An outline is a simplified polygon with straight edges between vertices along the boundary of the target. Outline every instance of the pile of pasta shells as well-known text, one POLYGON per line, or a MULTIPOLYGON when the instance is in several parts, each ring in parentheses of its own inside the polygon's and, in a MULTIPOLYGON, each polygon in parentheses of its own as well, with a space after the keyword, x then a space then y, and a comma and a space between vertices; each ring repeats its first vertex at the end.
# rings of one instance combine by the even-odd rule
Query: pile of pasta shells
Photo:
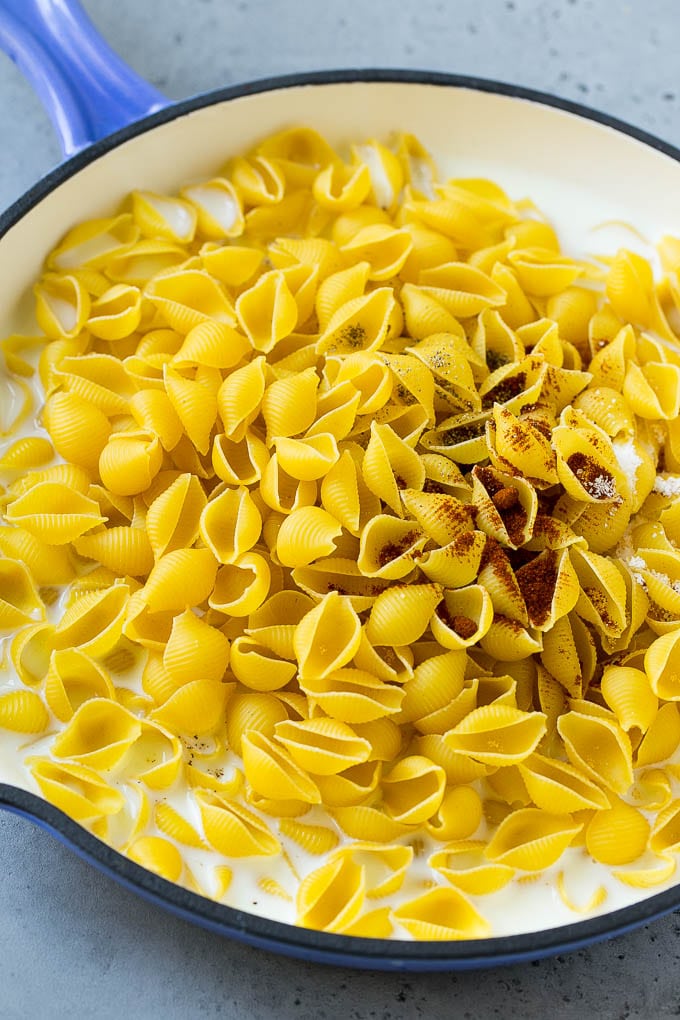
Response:
MULTIPOLYGON (((661 276, 633 250, 586 261, 570 258, 531 199, 515 200, 484 178, 439 180, 433 161, 413 136, 356 144, 341 155, 311 128, 280 132, 175 197, 136 191, 116 215, 76 225, 48 257, 34 293, 39 334, 4 339, 6 407, 1 455, 0 618, 6 667, 0 689, 0 743, 25 764, 30 787, 143 867, 225 903, 246 874, 255 874, 263 898, 284 900, 298 925, 349 935, 428 939, 473 938, 491 934, 484 897, 540 876, 576 847, 584 864, 605 865, 614 881, 645 891, 671 879, 680 842, 676 754, 680 739, 680 388, 680 239, 660 241, 661 276)), ((589 906, 607 905, 604 885, 589 906)))

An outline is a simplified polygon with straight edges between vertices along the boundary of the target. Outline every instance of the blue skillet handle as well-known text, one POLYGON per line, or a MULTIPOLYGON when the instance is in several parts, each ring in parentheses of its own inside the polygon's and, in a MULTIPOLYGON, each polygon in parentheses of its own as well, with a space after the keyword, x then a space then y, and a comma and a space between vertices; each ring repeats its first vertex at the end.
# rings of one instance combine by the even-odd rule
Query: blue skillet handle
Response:
POLYGON ((58 136, 65 157, 71 156, 95 141, 150 113, 169 105, 170 101, 129 68, 101 37, 77 0, 0 0, 0 46, 17 65, 32 85, 51 119, 58 136))

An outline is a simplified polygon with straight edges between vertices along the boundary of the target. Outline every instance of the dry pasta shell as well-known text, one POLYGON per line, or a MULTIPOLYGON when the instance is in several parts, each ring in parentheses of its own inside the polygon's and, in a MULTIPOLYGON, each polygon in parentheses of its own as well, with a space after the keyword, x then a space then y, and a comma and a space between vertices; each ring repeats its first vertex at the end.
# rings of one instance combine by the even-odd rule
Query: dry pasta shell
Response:
POLYGON ((410 644, 418 639, 425 631, 436 607, 442 599, 443 591, 440 585, 432 584, 421 585, 396 585, 379 594, 371 611, 365 634, 372 645, 394 645, 410 644))
POLYGON ((50 710, 62 722, 68 722, 82 703, 91 698, 102 698, 115 699, 114 689, 108 672, 77 647, 52 651, 45 679, 44 695, 50 710))
POLYGON ((281 848, 279 842, 266 825, 252 812, 234 802, 229 802, 212 791, 206 790, 198 790, 195 795, 200 811, 207 840, 218 852, 228 857, 239 857, 259 855, 270 856, 280 853, 281 848))
POLYGON ((353 806, 364 803, 373 796, 378 787, 382 772, 382 764, 378 761, 373 761, 350 767, 345 772, 330 776, 315 775, 315 782, 321 793, 323 803, 330 807, 344 807, 353 806))
POLYGON ((238 691, 228 700, 226 717, 226 729, 228 746, 236 753, 240 755, 243 735, 252 730, 267 737, 274 737, 275 725, 289 718, 285 704, 272 694, 247 691, 238 691))
POLYGON ((123 810, 125 803, 124 795, 108 783, 94 769, 68 762, 56 762, 50 759, 33 757, 27 760, 27 764, 35 781, 46 799, 78 822, 90 822, 96 819, 115 815, 123 810))
POLYGON ((478 793, 471 786, 458 786, 451 788, 447 788, 438 811, 426 824, 425 828, 429 835, 435 839, 444 841, 463 840, 473 835, 480 825, 483 815, 482 801, 478 793))
POLYGON ((119 576, 145 577, 151 570, 154 561, 153 552, 146 532, 140 528, 128 527, 114 527, 93 534, 81 536, 74 541, 73 545, 77 553, 86 558, 98 561, 119 576))
POLYGON ((404 824, 422 824, 439 810, 443 799, 446 782, 446 776, 443 769, 422 756, 413 755, 402 759, 382 779, 383 805, 389 816, 404 824))
POLYGON ((371 753, 371 745, 367 740, 357 736, 353 729, 344 723, 334 719, 324 717, 316 719, 304 719, 297 722, 288 720, 278 724, 275 729, 276 738, 288 751, 299 766, 308 772, 320 775, 334 775, 362 762, 367 761, 371 753))
POLYGON ((274 799, 290 799, 312 804, 321 803, 321 796, 315 784, 304 769, 297 764, 287 749, 268 737, 253 730, 245 733, 241 742, 241 750, 246 778, 253 790, 264 797, 274 799))
POLYGON ((489 861, 484 854, 485 842, 479 841, 460 839, 433 853, 428 860, 429 866, 443 876, 448 882, 465 893, 473 895, 482 895, 495 892, 505 887, 516 874, 515 868, 508 865, 489 861))
POLYGON ((83 593, 68 607, 56 627, 55 638, 55 648, 77 647, 81 651, 93 657, 100 657, 109 653, 119 640, 121 635, 130 592, 128 585, 116 582, 113 586, 102 590, 94 590, 83 593))
POLYGON ((538 754, 534 753, 518 765, 520 773, 529 794, 534 804, 543 810, 553 814, 566 814, 590 809, 605 810, 610 806, 609 798, 598 786, 573 765, 538 754))
POLYGON ((557 729, 562 738, 570 761, 596 783, 604 785, 616 793, 625 794, 633 782, 632 765, 632 753, 630 739, 613 717, 611 719, 587 715, 572 711, 561 716, 557 721, 557 729))
POLYGON ((527 871, 541 871, 555 863, 583 827, 568 814, 552 814, 536 808, 522 808, 511 813, 503 820, 487 845, 485 853, 490 860, 527 871))
POLYGON ((223 720, 228 697, 233 687, 215 680, 197 679, 186 683, 177 690, 158 708, 151 713, 150 719, 174 733, 206 734, 215 730, 223 720))
POLYGON ((188 472, 178 476, 166 490, 159 494, 149 507, 146 517, 146 529, 155 557, 159 558, 168 553, 191 546, 199 536, 201 515, 206 505, 207 501, 199 480, 188 472))
POLYGON ((398 924, 417 939, 437 940, 441 941, 470 939, 487 937, 490 931, 490 926, 475 909, 463 893, 453 888, 438 887, 402 904, 392 912, 398 924))
POLYGON ((196 606, 208 598, 215 586, 218 564, 210 549, 191 549, 181 548, 167 553, 160 558, 150 573, 147 581, 140 594, 144 602, 152 612, 181 612, 189 606, 196 606))
POLYGON ((639 858, 646 850, 651 827, 640 811, 616 797, 610 808, 597 812, 586 827, 585 836, 586 847, 592 858, 601 863, 613 866, 631 863, 639 858))
POLYGON ((446 734, 445 742, 451 749, 468 755, 476 761, 490 765, 502 765, 517 764, 527 758, 535 749, 546 730, 546 716, 540 712, 526 712, 508 705, 492 704, 476 708, 446 734))
POLYGON ((170 637, 163 653, 163 666, 176 686, 198 679, 218 681, 223 678, 229 661, 230 652, 229 641, 220 631, 210 626, 189 609, 174 618, 170 637))
POLYGON ((311 677, 299 678, 300 686, 311 699, 322 708, 325 713, 333 718, 350 724, 367 722, 386 716, 395 714, 399 711, 404 695, 403 689, 397 686, 384 683, 371 674, 357 669, 343 668, 328 674, 324 677, 311 677))
POLYGON ((14 690, 0 694, 0 728, 21 733, 41 733, 46 729, 49 723, 49 714, 42 700, 37 693, 27 690, 14 690))
POLYGON ((321 679, 350 662, 361 643, 361 624, 348 599, 340 596, 335 592, 329 592, 317 606, 306 613, 297 625, 294 640, 294 647, 301 678, 311 676, 321 679))

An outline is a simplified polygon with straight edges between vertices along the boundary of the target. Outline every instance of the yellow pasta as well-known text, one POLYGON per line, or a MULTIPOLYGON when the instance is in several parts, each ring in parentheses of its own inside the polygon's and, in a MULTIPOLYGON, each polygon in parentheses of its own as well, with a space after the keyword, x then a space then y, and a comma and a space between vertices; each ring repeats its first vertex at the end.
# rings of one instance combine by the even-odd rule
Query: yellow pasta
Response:
POLYGON ((0 629, 7 639, 0 707, 2 741, 21 740, 28 785, 149 871, 225 903, 242 905, 247 858, 267 858, 258 889, 302 926, 355 936, 468 940, 490 933, 484 910, 466 898, 519 895, 513 886, 556 865, 556 899, 565 911, 591 913, 604 903, 599 887, 587 903, 569 893, 575 861, 593 862, 633 890, 669 882, 680 846, 674 757, 680 744, 680 513, 680 391, 678 242, 667 236, 659 245, 663 279, 641 255, 622 249, 598 266, 562 252, 556 232, 529 200, 513 201, 497 183, 476 177, 439 180, 433 159, 412 135, 335 150, 313 129, 294 126, 230 157, 219 173, 185 185, 178 196, 136 190, 124 211, 74 226, 50 254, 34 291, 37 333, 2 340, 6 369, 0 376, 0 629), (199 875, 189 851, 208 863, 199 875))

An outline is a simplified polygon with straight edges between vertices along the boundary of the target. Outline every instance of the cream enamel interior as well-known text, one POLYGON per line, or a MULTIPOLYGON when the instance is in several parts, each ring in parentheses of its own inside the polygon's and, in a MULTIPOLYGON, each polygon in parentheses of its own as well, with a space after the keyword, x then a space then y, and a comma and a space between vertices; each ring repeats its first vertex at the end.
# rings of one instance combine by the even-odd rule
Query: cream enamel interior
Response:
MULTIPOLYGON (((626 221, 652 243, 665 233, 680 235, 680 165, 668 156, 601 124, 528 100, 458 87, 404 83, 354 83, 288 87, 218 103, 172 120, 126 142, 91 163, 46 196, 0 239, 0 277, 3 283, 0 335, 34 331, 31 290, 46 254, 75 222, 111 213, 126 194, 137 187, 165 193, 213 174, 230 155, 243 152, 264 136, 283 127, 302 124, 317 128, 337 146, 374 137, 384 140, 396 130, 414 133, 433 154, 443 176, 492 177, 515 198, 529 196, 557 227, 564 251, 575 254, 615 249, 619 242, 613 234, 593 228, 609 221, 626 221)), ((524 908, 535 918, 550 883, 541 884, 525 901, 524 908)), ((532 924, 536 929, 550 926, 555 920, 549 910, 532 924)), ((13 778, 0 772, 0 781, 13 778)))

